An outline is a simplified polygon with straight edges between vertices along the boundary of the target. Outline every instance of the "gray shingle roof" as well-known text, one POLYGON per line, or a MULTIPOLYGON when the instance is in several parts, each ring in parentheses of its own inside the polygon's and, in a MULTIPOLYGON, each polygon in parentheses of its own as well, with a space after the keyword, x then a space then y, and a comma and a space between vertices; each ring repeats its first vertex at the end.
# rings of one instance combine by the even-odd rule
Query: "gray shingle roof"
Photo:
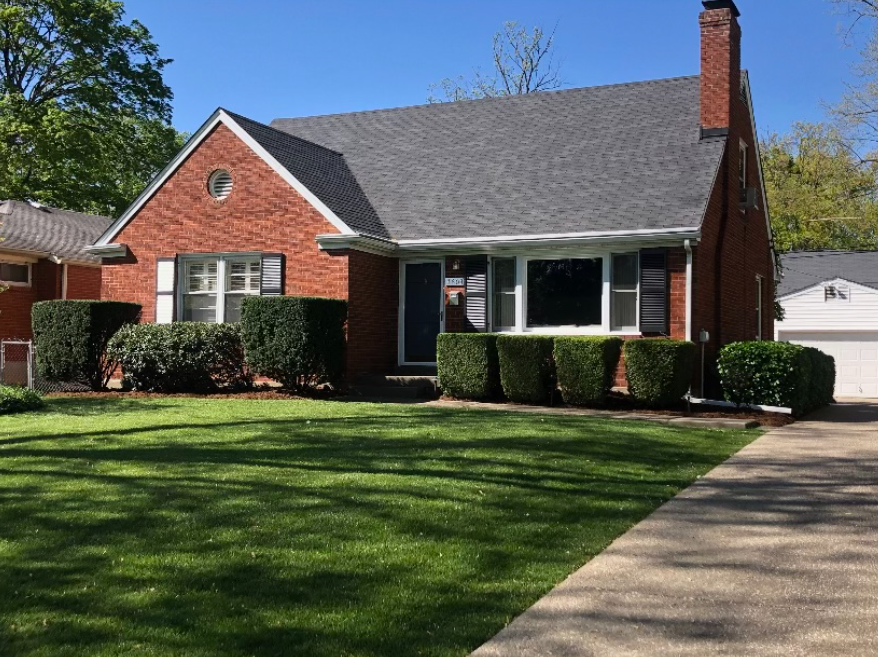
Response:
POLYGON ((101 259, 86 252, 85 248, 92 245, 114 220, 108 217, 81 213, 43 206, 37 207, 25 202, 17 201, 0 201, 0 250, 6 249, 47 253, 60 257, 100 263, 101 259))
POLYGON ((804 251, 800 252, 792 252, 781 255, 781 262, 783 269, 783 276, 778 283, 778 295, 783 296, 806 289, 819 283, 837 278, 841 278, 870 287, 878 289, 878 251, 804 251))
POLYGON ((341 154, 325 147, 291 135, 228 111, 224 110, 255 140, 308 189, 322 201, 343 221, 358 233, 385 238, 390 237, 341 154))
POLYGON ((346 114, 275 120, 271 126, 312 143, 291 149, 285 165, 331 208, 330 198, 357 214, 366 202, 373 213, 361 223, 374 231, 378 222, 393 239, 426 239, 699 227, 724 147, 724 139, 700 142, 699 76, 346 114), (341 170, 339 162, 324 154, 304 166, 293 158, 297 153, 314 152, 314 143, 341 154, 351 177, 343 173, 318 191, 299 176, 314 172, 310 179, 317 185, 321 168, 331 162, 341 170), (351 188, 352 179, 358 183, 362 198, 351 188))

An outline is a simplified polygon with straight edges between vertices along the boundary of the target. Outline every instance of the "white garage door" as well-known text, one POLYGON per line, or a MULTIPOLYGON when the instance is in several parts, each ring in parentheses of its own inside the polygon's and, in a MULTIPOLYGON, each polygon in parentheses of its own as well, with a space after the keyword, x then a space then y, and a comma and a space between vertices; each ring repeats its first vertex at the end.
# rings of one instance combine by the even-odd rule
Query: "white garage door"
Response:
POLYGON ((824 333, 780 332, 779 340, 816 348, 836 358, 836 381, 835 394, 839 397, 859 397, 878 398, 878 333, 824 333))

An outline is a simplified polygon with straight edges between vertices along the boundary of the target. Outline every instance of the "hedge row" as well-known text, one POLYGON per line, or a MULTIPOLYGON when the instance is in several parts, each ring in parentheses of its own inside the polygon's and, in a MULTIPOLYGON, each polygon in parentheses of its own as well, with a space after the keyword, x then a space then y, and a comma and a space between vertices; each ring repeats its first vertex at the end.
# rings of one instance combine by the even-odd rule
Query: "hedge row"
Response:
MULTIPOLYGON (((624 341, 615 337, 473 334, 440 334, 437 346, 437 361, 440 384, 446 395, 465 399, 492 399, 502 395, 514 402, 538 404, 549 401, 554 391, 559 390, 565 402, 572 404, 600 404, 605 400, 613 384, 624 341)), ((624 343, 629 392, 644 405, 659 406, 676 402, 686 394, 691 376, 695 347, 693 343, 668 340, 633 340, 624 343)))
POLYGON ((737 404, 752 404, 777 406, 791 408, 794 415, 802 415, 832 402, 835 382, 835 360, 817 349, 781 342, 737 342, 724 347, 719 351, 718 368, 725 398, 737 404))
POLYGON ((48 301, 35 305, 33 317, 38 373, 49 381, 81 381, 96 389, 104 388, 113 372, 121 365, 125 385, 136 389, 167 392, 182 391, 201 392, 250 386, 254 373, 276 380, 288 388, 299 391, 325 383, 338 385, 344 370, 346 301, 315 297, 255 296, 244 299, 241 324, 212 324, 189 322, 166 324, 134 325, 140 313, 140 305, 94 301, 48 301))

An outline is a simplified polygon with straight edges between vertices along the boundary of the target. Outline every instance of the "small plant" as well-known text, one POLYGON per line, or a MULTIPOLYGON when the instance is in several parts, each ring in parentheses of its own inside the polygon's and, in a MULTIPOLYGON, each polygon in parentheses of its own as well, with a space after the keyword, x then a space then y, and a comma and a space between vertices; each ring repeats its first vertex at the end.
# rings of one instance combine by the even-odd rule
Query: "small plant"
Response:
POLYGON ((549 400, 554 389, 553 339, 551 336, 530 335, 500 335, 497 340, 497 347, 501 381, 503 392, 508 399, 515 402, 540 404, 549 400))
POLYGON ((33 304, 32 319, 38 375, 49 381, 82 383, 94 390, 104 389, 117 366, 117 362, 107 356, 106 348, 113 335, 123 326, 137 322, 141 311, 141 306, 133 303, 106 301, 69 300, 53 300, 33 304))
POLYGON ((44 407, 44 401, 42 395, 37 391, 24 387, 4 385, 0 385, 0 415, 36 410, 44 407))
POLYGON ((629 392, 636 400, 648 406, 657 407, 670 405, 680 401, 689 389, 693 372, 695 346, 693 342, 664 339, 636 339, 626 341, 623 348, 629 392))
POLYGON ((108 348, 109 355, 120 363, 123 373, 123 385, 141 391, 170 392, 209 392, 221 389, 240 389, 252 386, 252 376, 246 367, 240 326, 236 324, 212 324, 196 322, 180 322, 169 324, 147 324, 126 326, 113 337, 108 348))
POLYGON ((554 358, 559 387, 564 401, 570 404, 592 404, 604 402, 612 387, 621 352, 623 341, 615 337, 554 337, 554 358))
POLYGON ((243 340, 248 364, 256 373, 278 381, 289 390, 300 391, 310 390, 323 383, 339 386, 344 373, 346 337, 345 328, 347 309, 347 301, 320 297, 254 296, 245 298, 242 311, 243 340))

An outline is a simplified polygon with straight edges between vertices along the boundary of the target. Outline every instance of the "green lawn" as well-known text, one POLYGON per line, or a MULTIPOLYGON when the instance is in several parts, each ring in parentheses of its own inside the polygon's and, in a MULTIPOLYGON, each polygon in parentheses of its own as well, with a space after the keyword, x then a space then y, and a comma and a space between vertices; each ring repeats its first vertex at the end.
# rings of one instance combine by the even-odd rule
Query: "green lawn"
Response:
POLYGON ((408 406, 272 400, 114 399, 53 399, 44 413, 0 417, 0 652, 3 656, 224 655, 370 656, 465 655, 666 499, 755 438, 759 433, 673 429, 650 423, 408 406))

